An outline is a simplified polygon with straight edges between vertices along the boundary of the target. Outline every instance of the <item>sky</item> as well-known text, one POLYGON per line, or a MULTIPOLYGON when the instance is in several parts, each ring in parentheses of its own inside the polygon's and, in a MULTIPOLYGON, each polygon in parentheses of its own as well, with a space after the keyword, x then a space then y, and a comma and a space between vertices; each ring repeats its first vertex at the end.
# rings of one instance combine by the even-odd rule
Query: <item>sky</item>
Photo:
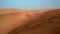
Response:
POLYGON ((60 0, 0 0, 0 8, 13 8, 26 9, 31 9, 44 8, 60 8, 60 0))

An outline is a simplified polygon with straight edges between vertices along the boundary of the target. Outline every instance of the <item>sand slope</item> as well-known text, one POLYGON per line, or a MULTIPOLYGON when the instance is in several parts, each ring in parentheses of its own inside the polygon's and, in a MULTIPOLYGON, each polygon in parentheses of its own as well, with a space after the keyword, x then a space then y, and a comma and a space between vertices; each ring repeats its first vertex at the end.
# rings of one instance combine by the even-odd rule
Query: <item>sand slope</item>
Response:
POLYGON ((59 34, 60 28, 60 9, 51 10, 45 11, 47 10, 41 10, 44 12, 38 11, 39 12, 34 11, 36 12, 29 11, 25 10, 27 11, 13 9, 9 9, 9 13, 7 10, 3 10, 8 12, 0 12, 0 34, 7 34, 5 33, 11 34, 59 34), (10 32, 10 31, 11 31, 12 32, 10 32), (8 32, 9 32, 9 33, 8 33, 8 32))

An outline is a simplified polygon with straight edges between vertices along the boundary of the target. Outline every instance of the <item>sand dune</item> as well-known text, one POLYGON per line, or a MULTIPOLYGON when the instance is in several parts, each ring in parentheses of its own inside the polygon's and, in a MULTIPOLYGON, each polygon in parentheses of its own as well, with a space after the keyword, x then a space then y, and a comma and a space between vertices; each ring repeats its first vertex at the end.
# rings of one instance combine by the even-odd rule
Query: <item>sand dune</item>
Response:
POLYGON ((60 9, 50 9, 46 10, 48 9, 42 10, 32 10, 34 11, 26 10, 27 11, 22 10, 10 9, 3 9, 5 10, 1 9, 0 10, 0 34, 59 34, 60 32, 59 33, 60 29, 60 9), (2 11, 3 11, 3 12, 2 13, 2 11), (7 12, 4 12, 5 11, 7 12), (42 13, 42 11, 43 11, 43 12, 42 13))

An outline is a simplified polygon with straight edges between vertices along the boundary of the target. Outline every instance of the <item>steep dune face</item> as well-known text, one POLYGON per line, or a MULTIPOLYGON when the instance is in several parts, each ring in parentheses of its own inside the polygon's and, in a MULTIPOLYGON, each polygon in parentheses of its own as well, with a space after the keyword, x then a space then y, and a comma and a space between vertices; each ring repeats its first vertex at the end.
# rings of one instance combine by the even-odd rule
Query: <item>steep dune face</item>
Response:
POLYGON ((27 11, 23 12, 25 11, 20 11, 19 13, 19 10, 15 10, 15 8, 13 11, 9 12, 5 13, 7 12, 4 13, 4 12, 1 13, 0 11, 0 34, 7 34, 5 33, 12 34, 59 34, 60 28, 59 30, 60 26, 59 23, 60 25, 60 9, 52 10, 46 11, 46 10, 41 13, 42 12, 36 12, 28 11, 30 12, 27 11), (15 12, 14 13, 14 11, 15 11, 15 12))
POLYGON ((18 12, 11 12, 9 13, 1 14, 0 17, 0 34, 6 33, 7 32, 19 26, 21 26, 25 24, 24 22, 28 21, 28 18, 31 16, 33 16, 33 13, 31 12, 20 12, 22 13, 18 12))
POLYGON ((34 14, 38 16, 35 16, 35 17, 34 21, 31 21, 27 24, 21 27, 19 27, 8 33, 9 34, 60 34, 60 9, 54 9, 56 10, 51 10, 47 12, 41 13, 36 14, 38 13, 34 14), (37 18, 37 19, 36 20, 36 18, 37 18))

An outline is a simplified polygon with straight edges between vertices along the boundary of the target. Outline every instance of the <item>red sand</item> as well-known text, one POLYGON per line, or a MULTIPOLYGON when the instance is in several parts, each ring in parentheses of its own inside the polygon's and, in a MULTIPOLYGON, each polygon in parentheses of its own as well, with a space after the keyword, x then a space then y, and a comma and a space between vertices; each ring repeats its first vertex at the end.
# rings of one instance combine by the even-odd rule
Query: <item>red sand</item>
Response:
MULTIPOLYGON (((50 14, 52 16, 56 17, 57 15, 55 16, 54 13, 57 13, 57 14, 60 13, 60 9, 59 10, 55 10, 55 11, 50 11, 52 9, 46 11, 46 9, 45 10, 41 10, 41 11, 39 9, 38 12, 36 12, 37 10, 35 12, 32 12, 32 11, 27 11, 27 10, 26 11, 23 11, 23 10, 9 9, 10 10, 6 9, 3 11, 3 12, 0 12, 0 34, 4 34, 7 33, 13 30, 13 34, 15 34, 14 30, 13 29, 17 28, 17 27, 20 27, 23 26, 24 24, 28 24, 28 23, 34 22, 41 17, 41 20, 40 21, 45 20, 45 19, 42 18, 46 15, 47 16, 47 14, 49 15, 50 14), (4 11, 6 11, 5 13, 4 11), (49 13, 48 11, 50 11, 49 13), (8 11, 10 11, 8 12, 8 11), (42 11, 43 11, 43 12, 42 11)), ((35 29, 32 29, 34 31, 28 30, 23 32, 23 33, 20 33, 20 34, 24 34, 26 32, 26 34, 29 34, 30 33, 30 34, 33 34, 34 33, 35 34, 39 33, 39 34, 44 34, 45 32, 44 31, 46 31, 45 29, 47 29, 47 28, 43 29, 44 28, 44 26, 42 26, 43 28, 41 29, 36 28, 36 30, 35 29), (41 33, 40 30, 42 31, 41 33), (39 31, 36 31, 39 30, 39 31), (34 32, 32 33, 32 32, 34 32), (35 33, 35 32, 37 32, 35 33), (42 32, 44 32, 42 33, 42 32), (42 30, 43 29, 43 30, 42 30), (30 32, 31 32, 31 33, 30 32), (39 32, 40 32, 40 33, 39 32)), ((51 29, 51 26, 54 29, 54 28, 57 28, 55 27, 55 24, 59 25, 60 26, 59 24, 60 24, 60 17, 58 21, 59 21, 59 24, 58 23, 53 23, 47 27, 51 29)), ((54 34, 55 29, 54 31, 52 30, 52 32, 49 30, 46 32, 46 34, 49 34, 50 33, 50 34, 54 34), (50 32, 49 31, 50 31, 50 32), (48 32, 49 32, 49 33, 48 32)), ((18 28, 16 32, 18 32, 18 30, 19 28, 18 28)), ((36 22, 37 24, 39 23, 36 22)), ((46 24, 44 24, 45 26, 46 24)), ((43 23, 44 21, 42 22, 43 23)), ((0 10, 1 11, 1 10, 0 10)), ((53 21, 53 20, 52 20, 53 21)), ((47 21, 48 22, 48 21, 47 21)), ((58 26, 57 26, 58 27, 58 26)), ((40 28, 40 27, 39 27, 40 28)), ((12 34, 12 33, 11 34, 12 34)))

